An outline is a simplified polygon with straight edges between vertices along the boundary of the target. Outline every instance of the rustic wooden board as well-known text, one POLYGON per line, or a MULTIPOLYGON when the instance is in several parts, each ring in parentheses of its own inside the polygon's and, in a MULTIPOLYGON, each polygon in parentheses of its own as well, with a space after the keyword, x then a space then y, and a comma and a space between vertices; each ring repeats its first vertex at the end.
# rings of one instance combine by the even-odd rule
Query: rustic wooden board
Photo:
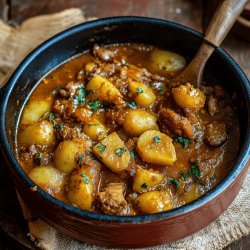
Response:
MULTIPOLYGON (((0 0, 0 17, 5 20, 9 20, 10 24, 15 25, 30 17, 38 15, 51 13, 71 7, 78 7, 82 9, 86 17, 96 17, 100 18, 109 16, 130 15, 145 16, 165 19, 177 22, 193 28, 200 31, 202 30, 202 5, 200 0, 41 0, 37 1, 31 0, 0 0)), ((4 163, 2 155, 0 155, 0 249, 34 249, 34 245, 30 241, 27 236, 27 227, 20 210, 14 188, 6 172, 3 168, 4 163)), ((230 35, 222 45, 233 57, 240 65, 250 78, 250 44, 246 42, 238 40, 238 39, 230 35)), ((226 248, 226 250, 245 250, 250 249, 250 235, 237 241, 226 248)))

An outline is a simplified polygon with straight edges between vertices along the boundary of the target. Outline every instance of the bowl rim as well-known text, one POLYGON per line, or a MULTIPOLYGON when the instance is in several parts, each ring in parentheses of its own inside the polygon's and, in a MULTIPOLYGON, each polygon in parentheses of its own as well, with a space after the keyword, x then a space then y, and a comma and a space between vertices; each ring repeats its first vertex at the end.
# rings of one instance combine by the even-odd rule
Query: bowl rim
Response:
MULTIPOLYGON (((123 223, 145 223, 157 220, 161 220, 167 218, 172 218, 194 211, 217 197, 227 189, 241 173, 245 166, 250 155, 250 84, 248 79, 237 63, 221 48, 216 48, 215 53, 228 62, 237 75, 247 101, 247 135, 240 151, 234 165, 227 176, 217 185, 215 187, 199 198, 192 202, 171 210, 154 214, 131 216, 117 216, 91 212, 80 209, 57 199, 53 197, 38 187, 36 192, 44 199, 57 207, 78 217, 82 217, 88 219, 108 222, 123 223)), ((112 24, 136 22, 141 23, 149 23, 153 25, 162 25, 165 27, 171 27, 177 29, 182 32, 191 34, 197 38, 202 40, 202 33, 177 23, 159 19, 147 17, 127 16, 118 16, 99 19, 79 24, 63 31, 45 41, 30 53, 25 58, 19 65, 8 81, 5 87, 1 90, 2 100, 0 104, 0 110, 1 114, 0 119, 0 138, 2 150, 10 165, 28 188, 34 187, 35 183, 29 179, 19 164, 8 142, 7 129, 5 125, 6 119, 5 113, 12 90, 16 84, 18 79, 27 66, 31 62, 42 52, 54 44, 75 33, 100 26, 110 25, 112 24)))

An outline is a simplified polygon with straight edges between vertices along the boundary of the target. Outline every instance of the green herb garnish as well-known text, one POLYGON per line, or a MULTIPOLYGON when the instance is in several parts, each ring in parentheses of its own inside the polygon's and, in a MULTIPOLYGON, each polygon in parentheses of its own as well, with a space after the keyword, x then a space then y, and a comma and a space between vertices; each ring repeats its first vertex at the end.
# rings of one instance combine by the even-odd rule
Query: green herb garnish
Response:
POLYGON ((155 143, 159 143, 161 140, 161 138, 159 136, 155 136, 153 139, 155 143))
POLYGON ((141 184, 141 188, 147 188, 148 187, 146 183, 142 183, 144 184, 141 184))
POLYGON ((108 177, 105 181, 105 184, 108 184, 110 180, 109 179, 108 177))
POLYGON ((199 164, 197 160, 192 164, 194 165, 190 166, 189 171, 189 175, 192 176, 196 181, 200 176, 201 178, 201 173, 199 168, 199 164))
POLYGON ((123 153, 127 151, 128 150, 124 147, 120 148, 119 148, 114 151, 116 155, 120 157, 120 155, 121 157, 123 153))
POLYGON ((85 98, 86 98, 88 94, 87 90, 86 90, 82 87, 77 90, 77 95, 74 99, 73 102, 75 105, 86 104, 85 98))
POLYGON ((89 178, 87 174, 85 173, 81 174, 82 178, 83 176, 83 181, 85 184, 89 184, 89 178))
POLYGON ((55 129, 60 131, 61 130, 63 129, 63 125, 61 124, 55 124, 54 127, 55 129))
POLYGON ((180 183, 177 179, 173 178, 171 178, 169 179, 171 184, 175 187, 176 190, 178 190, 179 185, 180 187, 180 183))
POLYGON ((162 95, 164 91, 163 88, 163 87, 164 86, 160 85, 158 86, 157 87, 157 88, 162 95))
POLYGON ((55 119, 55 115, 54 112, 51 111, 49 114, 49 121, 51 122, 55 119))
POLYGON ((191 140, 189 138, 185 138, 180 136, 175 138, 174 137, 174 141, 178 142, 179 143, 185 148, 191 143, 191 140))
POLYGON ((140 94, 144 92, 141 88, 137 87, 136 89, 139 95, 140 94))
POLYGON ((130 155, 134 160, 136 157, 135 152, 134 151, 130 151, 130 155))
POLYGON ((130 102, 132 103, 128 103, 128 107, 132 109, 136 109, 137 106, 135 102, 130 102))
POLYGON ((92 102, 87 102, 86 104, 95 112, 96 112, 100 104, 100 102, 101 101, 97 100, 92 102))
POLYGON ((99 150, 101 154, 105 152, 104 151, 106 150, 106 145, 105 145, 102 143, 101 143, 97 146, 96 146, 99 150))
POLYGON ((181 177, 181 180, 184 181, 185 181, 188 176, 188 173, 184 173, 181 169, 179 172, 179 173, 181 177))
POLYGON ((78 155, 77 160, 77 164, 80 165, 81 165, 81 164, 84 160, 85 157, 82 155, 78 155))

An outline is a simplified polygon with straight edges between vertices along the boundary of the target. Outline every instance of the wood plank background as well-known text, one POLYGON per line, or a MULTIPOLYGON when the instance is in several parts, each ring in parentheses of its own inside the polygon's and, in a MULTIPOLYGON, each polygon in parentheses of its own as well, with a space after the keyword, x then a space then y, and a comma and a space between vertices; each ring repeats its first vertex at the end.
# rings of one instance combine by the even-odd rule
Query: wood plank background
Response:
MULTIPOLYGON (((38 15, 52 13, 71 7, 80 7, 86 17, 97 17, 99 18, 113 16, 128 15, 145 16, 165 19, 177 22, 193 28, 202 32, 202 16, 207 13, 207 9, 213 0, 0 0, 0 18, 12 25, 17 25, 27 18, 38 15), (206 9, 203 8, 205 5, 206 9)), ((10 237, 18 239, 23 244, 23 248, 34 248, 27 239, 24 233, 27 229, 24 222, 21 217, 20 209, 16 200, 15 193, 11 188, 8 190, 2 190, 1 187, 6 186, 0 184, 0 199, 3 196, 8 207, 2 216, 9 216, 8 220, 16 224, 12 230, 12 232, 8 232, 10 237), (12 197, 11 200, 7 197, 12 197)), ((231 34, 226 39, 222 46, 239 64, 243 69, 250 79, 250 43, 243 40, 239 39, 231 34)), ((6 234, 6 226, 3 231, 3 228, 0 220, 0 249, 23 249, 15 244, 6 234)), ((250 235, 237 241, 228 246, 226 250, 250 250, 250 235)), ((0 183, 4 181, 11 185, 4 171, 0 172, 0 183)), ((0 211, 6 208, 1 205, 0 211)), ((0 166, 2 166, 1 161, 0 166)), ((249 7, 250 10, 250 2, 249 7)))

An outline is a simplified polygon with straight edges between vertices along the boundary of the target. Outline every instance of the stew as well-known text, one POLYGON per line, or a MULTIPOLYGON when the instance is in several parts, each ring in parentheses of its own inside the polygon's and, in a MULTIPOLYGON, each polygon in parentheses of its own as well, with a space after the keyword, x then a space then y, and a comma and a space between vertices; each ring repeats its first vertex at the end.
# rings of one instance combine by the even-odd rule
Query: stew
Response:
POLYGON ((18 154, 20 163, 24 170, 36 185, 58 199, 85 210, 114 215, 134 215, 155 213, 172 209, 192 201, 203 195, 221 181, 229 171, 233 164, 237 153, 239 141, 239 129, 236 114, 230 97, 221 86, 205 82, 199 90, 188 83, 178 86, 171 85, 171 79, 186 66, 186 59, 179 54, 148 45, 138 44, 121 44, 103 47, 95 45, 92 50, 63 64, 43 79, 31 95, 23 110, 18 131, 18 154))

